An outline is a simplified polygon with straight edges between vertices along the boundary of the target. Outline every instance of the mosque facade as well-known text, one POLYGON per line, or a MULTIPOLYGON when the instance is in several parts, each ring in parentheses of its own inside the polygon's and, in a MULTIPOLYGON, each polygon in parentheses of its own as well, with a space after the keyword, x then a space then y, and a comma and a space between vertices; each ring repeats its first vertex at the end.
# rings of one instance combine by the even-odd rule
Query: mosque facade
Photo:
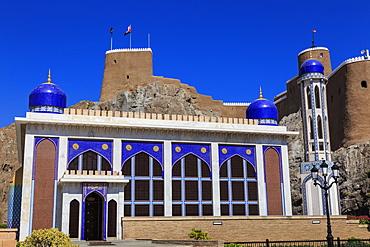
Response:
MULTIPOLYGON (((31 234, 32 230, 55 227, 76 239, 91 240, 122 239, 121 217, 154 217, 221 216, 265 216, 269 215, 292 216, 287 139, 297 134, 277 125, 278 111, 275 105, 261 96, 250 104, 243 117, 214 117, 202 116, 77 109, 66 108, 66 93, 50 80, 50 73, 47 82, 40 85, 31 92, 29 99, 29 110, 24 117, 15 118, 19 158, 23 166, 16 174, 9 206, 8 227, 19 228, 19 240, 31 234)), ((114 52, 118 56, 140 56, 143 51, 129 49, 106 52, 108 57, 114 52)))

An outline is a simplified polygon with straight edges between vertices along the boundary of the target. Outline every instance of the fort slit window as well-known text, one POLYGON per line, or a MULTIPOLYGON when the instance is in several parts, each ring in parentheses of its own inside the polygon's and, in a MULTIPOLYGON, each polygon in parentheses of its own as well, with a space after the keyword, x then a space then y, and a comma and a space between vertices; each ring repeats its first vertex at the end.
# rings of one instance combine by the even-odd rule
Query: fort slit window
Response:
POLYGON ((367 88, 367 82, 366 81, 362 81, 361 84, 361 85, 363 88, 367 88))

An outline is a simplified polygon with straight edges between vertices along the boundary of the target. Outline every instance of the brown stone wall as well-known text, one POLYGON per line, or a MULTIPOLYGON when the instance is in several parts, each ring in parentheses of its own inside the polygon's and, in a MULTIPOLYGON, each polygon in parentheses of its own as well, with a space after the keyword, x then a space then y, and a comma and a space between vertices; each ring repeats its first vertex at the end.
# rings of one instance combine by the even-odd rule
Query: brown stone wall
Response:
POLYGON ((370 88, 369 90, 370 83, 370 61, 359 62, 353 63, 346 65, 347 69, 347 89, 345 92, 347 100, 345 116, 347 117, 344 124, 344 139, 342 142, 343 146, 347 146, 356 143, 364 142, 365 141, 370 140, 370 108, 369 110, 370 102, 370 88), (361 81, 366 81, 367 84, 369 84, 366 88, 361 86, 361 81))
MULTIPOLYGON (((316 50, 311 50, 312 58, 318 60, 323 64, 324 68, 324 75, 327 76, 332 72, 331 62, 330 57, 330 52, 327 50, 320 49, 316 50)), ((310 59, 310 51, 308 51, 303 53, 298 56, 298 72, 300 67, 306 60, 310 59)))
POLYGON ((329 125, 331 144, 331 149, 334 150, 338 149, 342 145, 342 141, 344 138, 344 125, 347 113, 346 114, 347 96, 345 93, 347 85, 346 81, 347 73, 347 68, 348 67, 344 66, 329 78, 327 86, 327 92, 326 92, 328 108, 328 115, 329 125))
MULTIPOLYGON (((189 239, 187 234, 190 233, 192 228, 199 229, 209 232, 208 236, 213 240, 232 241, 236 242, 249 241, 264 241, 268 239, 272 241, 287 240, 307 240, 326 239, 326 216, 243 216, 243 217, 229 216, 213 217, 122 217, 122 223, 123 239, 176 239, 185 240, 189 239), (222 225, 213 225, 213 222, 222 222, 222 225), (320 224, 313 224, 312 221, 320 221, 320 224)), ((346 216, 331 216, 333 235, 336 238, 346 239, 352 237, 367 239, 369 235, 367 228, 363 228, 356 224, 348 224, 346 220, 346 216)))
POLYGON ((266 174, 265 172, 266 180, 267 201, 268 203, 268 215, 283 215, 282 208, 282 203, 280 173, 279 157, 277 151, 271 148, 265 151, 265 159, 266 174))
MULTIPOLYGON (((245 118, 246 114, 245 111, 247 107, 235 106, 224 106, 222 101, 218 100, 213 100, 211 96, 198 94, 195 88, 186 84, 181 83, 180 80, 155 76, 152 75, 152 53, 149 51, 139 51, 135 52, 131 51, 123 51, 106 54, 104 74, 100 97, 101 102, 115 99, 119 91, 134 93, 137 93, 138 88, 145 88, 156 83, 161 84, 173 85, 180 94, 184 92, 187 94, 191 95, 191 104, 195 104, 199 110, 215 112, 217 116, 236 118, 245 118)), ((176 92, 173 92, 173 97, 177 96, 176 92)), ((156 94, 161 94, 161 92, 156 92, 156 94)), ((181 113, 172 113, 176 115, 181 113)), ((153 96, 157 98, 161 96, 153 96)), ((107 111, 111 109, 103 109, 107 111)), ((160 114, 164 112, 156 112, 160 114)))
POLYGON ((49 140, 42 140, 38 145, 36 151, 36 162, 34 189, 34 197, 33 214, 32 229, 34 230, 51 228, 53 220, 53 212, 54 190, 54 181, 55 157, 56 153, 54 144, 49 140))
MULTIPOLYGON (((285 116, 288 116, 289 114, 297 112, 301 107, 301 103, 300 88, 297 84, 297 80, 299 77, 298 75, 287 82, 286 87, 287 90, 285 94, 286 98, 278 103, 276 103, 276 105, 278 109, 278 113, 279 121, 285 116)), ((275 101, 279 99, 275 97, 274 101, 275 101)))
POLYGON ((329 78, 329 82, 327 88, 327 95, 329 115, 329 121, 331 140, 332 150, 335 150, 341 146, 347 147, 352 144, 370 140, 370 112, 369 108, 370 102, 370 61, 362 61, 345 65, 332 76, 329 78), (367 86, 363 88, 362 81, 366 82, 367 86))
POLYGON ((101 92, 100 97, 100 101, 104 101, 106 100, 113 99, 116 95, 118 91, 128 91, 129 89, 133 89, 140 85, 147 83, 152 74, 152 51, 139 51, 135 52, 131 51, 129 52, 117 52, 106 54, 105 62, 104 67, 104 73, 101 92))

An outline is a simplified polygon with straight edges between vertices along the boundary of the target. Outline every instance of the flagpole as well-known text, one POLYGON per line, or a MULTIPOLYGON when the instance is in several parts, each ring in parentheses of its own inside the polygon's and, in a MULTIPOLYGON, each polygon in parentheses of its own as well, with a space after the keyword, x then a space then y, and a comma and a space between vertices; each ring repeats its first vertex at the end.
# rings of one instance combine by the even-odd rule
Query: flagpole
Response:
POLYGON ((132 41, 131 37, 132 33, 130 33, 130 50, 132 47, 132 41))
POLYGON ((317 31, 313 30, 312 31, 312 47, 315 47, 314 42, 314 33, 317 31))
POLYGON ((148 33, 148 48, 150 48, 150 33, 148 33))
POLYGON ((110 47, 112 51, 113 37, 113 29, 111 26, 110 31, 111 36, 110 41, 110 47))

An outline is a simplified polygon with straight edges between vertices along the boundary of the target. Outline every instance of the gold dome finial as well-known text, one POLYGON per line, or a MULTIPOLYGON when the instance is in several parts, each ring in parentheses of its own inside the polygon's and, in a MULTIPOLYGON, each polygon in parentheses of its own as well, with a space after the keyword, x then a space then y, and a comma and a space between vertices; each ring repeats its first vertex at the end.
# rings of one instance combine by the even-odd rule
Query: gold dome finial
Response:
POLYGON ((310 53, 309 59, 310 59, 314 58, 312 56, 312 51, 310 49, 309 55, 310 53))
POLYGON ((259 98, 262 99, 263 98, 262 91, 262 87, 260 87, 260 93, 259 98))
POLYGON ((47 83, 51 83, 51 81, 50 68, 48 71, 48 76, 47 83))

